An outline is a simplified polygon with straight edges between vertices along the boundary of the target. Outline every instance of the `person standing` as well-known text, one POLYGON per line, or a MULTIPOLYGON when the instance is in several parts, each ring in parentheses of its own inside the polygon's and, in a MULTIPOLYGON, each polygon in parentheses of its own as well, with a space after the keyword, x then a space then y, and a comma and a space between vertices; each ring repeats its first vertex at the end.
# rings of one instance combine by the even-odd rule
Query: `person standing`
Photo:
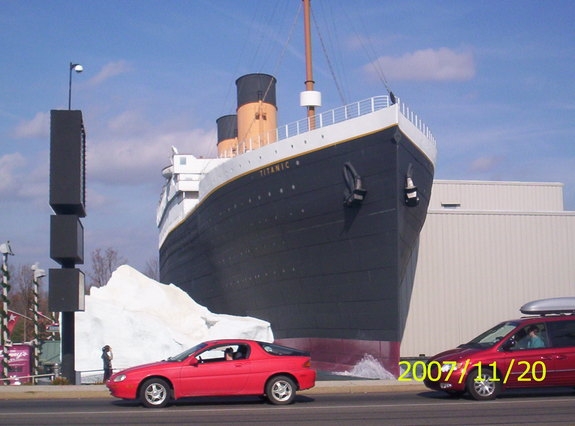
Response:
POLYGON ((103 361, 103 371, 104 369, 103 381, 105 382, 109 379, 112 374, 112 362, 113 356, 112 349, 109 345, 105 345, 102 349, 102 353, 101 357, 103 361))

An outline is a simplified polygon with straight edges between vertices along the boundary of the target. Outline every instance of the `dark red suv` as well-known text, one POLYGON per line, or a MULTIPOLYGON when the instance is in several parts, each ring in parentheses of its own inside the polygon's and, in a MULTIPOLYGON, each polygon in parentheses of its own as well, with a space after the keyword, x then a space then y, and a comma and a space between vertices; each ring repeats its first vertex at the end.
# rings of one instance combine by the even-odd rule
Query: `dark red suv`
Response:
POLYGON ((575 298, 555 298, 534 301, 522 306, 521 312, 532 316, 503 322, 457 348, 443 352, 429 359, 424 381, 427 387, 456 395, 468 392, 474 399, 481 400, 494 399, 504 389, 563 386, 575 386, 575 298))

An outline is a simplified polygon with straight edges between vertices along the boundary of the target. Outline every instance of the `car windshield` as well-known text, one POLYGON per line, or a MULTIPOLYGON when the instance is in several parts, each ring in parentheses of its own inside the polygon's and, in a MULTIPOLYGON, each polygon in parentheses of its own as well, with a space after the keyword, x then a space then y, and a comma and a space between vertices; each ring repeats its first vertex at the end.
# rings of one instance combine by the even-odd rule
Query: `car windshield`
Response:
POLYGON ((205 343, 201 343, 189 349, 188 349, 181 353, 175 356, 170 357, 166 360, 168 361, 175 362, 180 362, 184 360, 197 351, 207 346, 205 343))
POLYGON ((481 334, 467 343, 459 346, 461 348, 488 348, 493 346, 504 338, 508 334, 518 326, 518 322, 509 321, 501 323, 481 334))

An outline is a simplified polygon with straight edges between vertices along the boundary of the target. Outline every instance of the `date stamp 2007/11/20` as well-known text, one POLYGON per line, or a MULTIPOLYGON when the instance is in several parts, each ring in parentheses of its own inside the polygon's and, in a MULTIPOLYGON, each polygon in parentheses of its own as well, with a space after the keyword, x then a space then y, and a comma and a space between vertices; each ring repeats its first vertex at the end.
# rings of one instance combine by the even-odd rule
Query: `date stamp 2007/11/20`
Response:
POLYGON ((461 368, 461 373, 458 382, 462 383, 467 371, 473 369, 477 369, 477 374, 476 381, 483 381, 486 373, 490 376, 489 381, 501 382, 506 385, 511 377, 517 375, 516 381, 521 382, 528 382, 530 381, 541 382, 545 380, 547 371, 546 364, 540 360, 532 362, 522 360, 518 361, 511 359, 506 367, 501 373, 496 361, 486 364, 479 362, 471 364, 469 359, 464 363, 453 361, 431 361, 427 363, 421 360, 413 362, 404 360, 399 362, 400 369, 404 367, 397 381, 416 381, 421 382, 427 380, 434 382, 441 381, 448 382, 452 374, 457 368, 461 368))

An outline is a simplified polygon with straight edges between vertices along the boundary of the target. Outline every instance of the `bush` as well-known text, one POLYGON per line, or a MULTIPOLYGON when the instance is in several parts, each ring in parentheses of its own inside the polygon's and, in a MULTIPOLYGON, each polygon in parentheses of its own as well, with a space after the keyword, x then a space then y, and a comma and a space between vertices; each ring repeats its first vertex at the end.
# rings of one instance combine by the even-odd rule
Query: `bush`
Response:
POLYGON ((58 377, 55 377, 52 381, 52 385, 68 385, 70 384, 67 378, 62 376, 58 377))

